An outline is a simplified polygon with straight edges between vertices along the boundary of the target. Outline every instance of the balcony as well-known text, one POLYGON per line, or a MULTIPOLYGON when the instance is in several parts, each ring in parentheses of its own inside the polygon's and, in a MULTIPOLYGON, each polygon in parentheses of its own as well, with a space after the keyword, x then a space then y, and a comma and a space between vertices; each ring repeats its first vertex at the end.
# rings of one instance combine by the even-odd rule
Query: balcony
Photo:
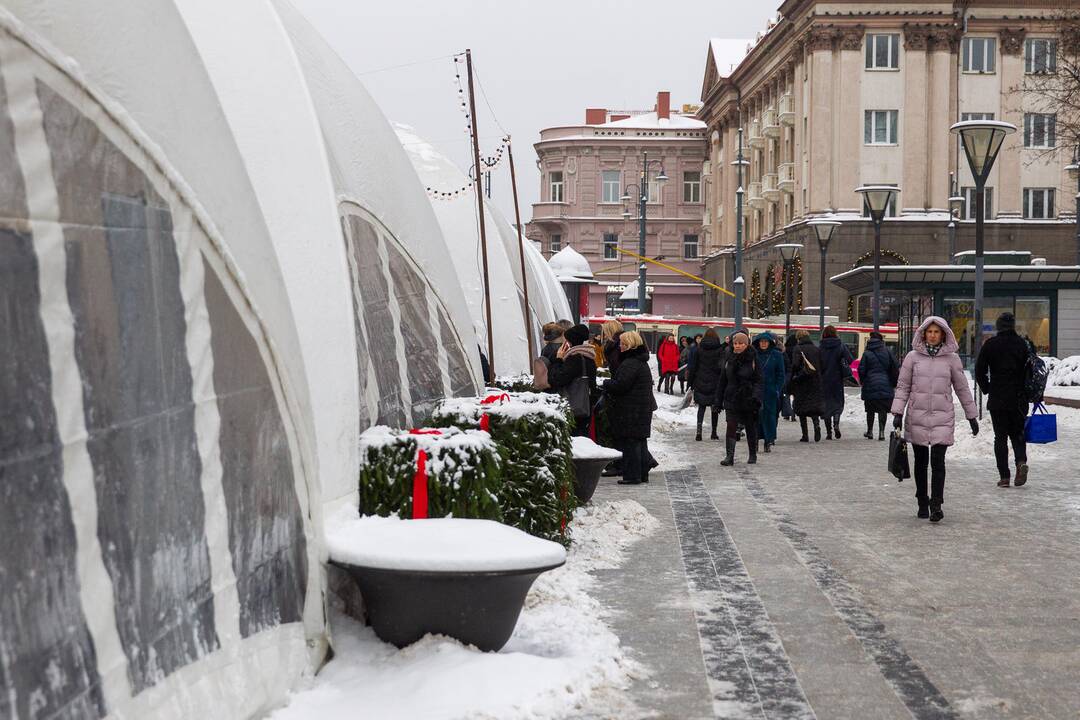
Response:
POLYGON ((777 138, 781 135, 781 127, 778 122, 776 110, 772 108, 766 108, 762 114, 762 118, 763 132, 766 137, 777 138))
POLYGON ((789 126, 794 126, 796 118, 794 108, 794 102, 792 93, 785 93, 779 98, 778 109, 779 107, 778 118, 780 123, 789 126))
POLYGON ((559 202, 537 202, 532 205, 533 214, 532 217, 532 222, 548 222, 559 221, 568 215, 569 207, 567 203, 559 202))
POLYGON ((762 193, 767 202, 776 203, 780 200, 781 193, 778 186, 778 177, 777 173, 765 173, 762 178, 762 193))
POLYGON ((760 120, 755 119, 750 122, 748 136, 748 142, 751 147, 761 149, 765 147, 766 141, 765 137, 762 133, 760 120))
POLYGON ((747 201, 750 206, 757 209, 762 209, 766 206, 766 201, 762 191, 762 182, 752 182, 748 184, 747 201))
POLYGON ((789 162, 778 165, 778 183, 780 191, 792 194, 794 193, 794 163, 789 162))

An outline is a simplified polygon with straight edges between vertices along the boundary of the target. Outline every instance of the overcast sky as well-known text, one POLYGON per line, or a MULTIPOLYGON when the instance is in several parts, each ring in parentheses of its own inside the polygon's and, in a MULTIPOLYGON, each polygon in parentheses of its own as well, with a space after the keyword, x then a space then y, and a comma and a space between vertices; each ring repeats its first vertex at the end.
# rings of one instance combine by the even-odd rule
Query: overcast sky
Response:
MULTIPOLYGON (((493 154, 502 133, 494 118, 513 136, 523 224, 531 219, 531 204, 538 199, 540 180, 533 148, 541 128, 583 122, 585 108, 652 109, 657 90, 671 90, 673 107, 699 102, 709 37, 750 38, 763 31, 780 0, 683 0, 677 3, 634 0, 378 0, 292 0, 362 80, 390 120, 411 125, 465 171, 472 165, 471 151, 457 99, 452 54, 471 48, 477 72, 496 118, 477 96, 482 155, 493 154)), ((503 163, 493 175, 493 200, 510 222, 514 221, 509 172, 503 163)))

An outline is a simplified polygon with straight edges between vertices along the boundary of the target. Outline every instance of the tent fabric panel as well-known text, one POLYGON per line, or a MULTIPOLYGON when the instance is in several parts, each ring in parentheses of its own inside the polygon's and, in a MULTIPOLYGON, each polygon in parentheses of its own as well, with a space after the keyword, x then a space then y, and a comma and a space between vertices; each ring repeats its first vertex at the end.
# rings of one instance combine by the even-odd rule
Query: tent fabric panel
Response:
POLYGON ((450 395, 454 397, 462 397, 475 395, 481 391, 474 379, 469 363, 466 349, 461 346, 460 341, 452 326, 444 309, 440 308, 438 312, 440 336, 443 346, 447 351, 449 363, 449 373, 451 384, 450 395))
POLYGON ((204 263, 204 291, 211 329, 211 343, 214 360, 214 386, 221 423, 220 442, 224 492, 229 519, 229 541, 240 606, 240 631, 245 638, 280 624, 302 621, 308 577, 307 548, 288 439, 270 380, 256 344, 212 268, 204 263))

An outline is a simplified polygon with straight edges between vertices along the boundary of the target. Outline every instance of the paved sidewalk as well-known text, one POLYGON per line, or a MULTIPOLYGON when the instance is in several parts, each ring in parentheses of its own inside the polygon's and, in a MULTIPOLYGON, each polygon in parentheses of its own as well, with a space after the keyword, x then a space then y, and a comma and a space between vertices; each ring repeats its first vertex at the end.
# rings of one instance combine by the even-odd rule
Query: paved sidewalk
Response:
POLYGON ((746 446, 741 443, 736 468, 721 468, 722 441, 693 442, 691 429, 666 437, 668 472, 655 472, 648 487, 622 487, 605 478, 596 499, 635 497, 661 521, 661 531, 633 547, 627 564, 602 576, 601 594, 613 612, 612 626, 631 653, 653 672, 629 690, 642 712, 665 718, 1080 718, 1080 446, 1071 427, 1057 446, 1034 451, 1032 479, 1026 488, 996 489, 991 436, 957 451, 947 464, 945 520, 937 526, 916 518, 913 482, 898 483, 884 473, 886 443, 866 440, 850 421, 842 441, 799 444, 794 424, 781 423, 781 443, 755 466, 745 466, 746 446))

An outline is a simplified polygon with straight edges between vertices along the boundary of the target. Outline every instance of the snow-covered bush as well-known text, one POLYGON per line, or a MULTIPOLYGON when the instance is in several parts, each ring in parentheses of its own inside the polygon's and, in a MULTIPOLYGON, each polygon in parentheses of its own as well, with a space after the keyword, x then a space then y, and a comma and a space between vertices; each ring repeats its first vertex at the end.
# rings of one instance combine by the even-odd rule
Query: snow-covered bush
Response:
POLYGON ((384 426, 374 426, 360 435, 359 511, 361 515, 413 517, 414 481, 418 468, 418 449, 425 452, 425 470, 427 474, 427 516, 434 518, 448 517, 502 520, 499 492, 502 485, 502 459, 498 449, 488 433, 477 430, 463 430, 456 427, 438 428, 438 435, 429 430, 419 431, 426 434, 414 434, 406 430, 394 430, 384 426))
POLYGON ((1080 356, 1071 356, 1063 359, 1051 358, 1044 358, 1047 364, 1049 373, 1047 387, 1080 386, 1080 356))
POLYGON ((568 543, 565 527, 576 504, 573 483, 574 476, 571 456, 570 425, 572 418, 568 403, 557 394, 520 392, 512 394, 504 393, 488 396, 497 399, 485 404, 480 397, 446 399, 437 404, 432 415, 433 424, 477 429, 484 421, 503 458, 502 484, 499 494, 504 522, 538 537, 568 543))
POLYGON ((533 378, 531 374, 523 373, 513 375, 496 377, 492 383, 492 387, 502 391, 513 392, 531 392, 533 389, 533 378))

